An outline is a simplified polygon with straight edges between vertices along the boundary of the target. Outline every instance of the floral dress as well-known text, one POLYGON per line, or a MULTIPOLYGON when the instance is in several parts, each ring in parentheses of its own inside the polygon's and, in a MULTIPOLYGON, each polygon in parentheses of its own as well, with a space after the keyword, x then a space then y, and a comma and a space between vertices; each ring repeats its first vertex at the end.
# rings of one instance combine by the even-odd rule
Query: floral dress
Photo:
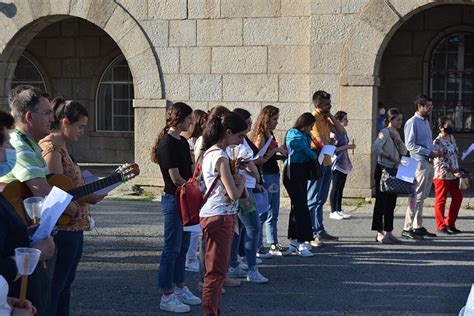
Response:
POLYGON ((435 151, 436 150, 442 151, 442 156, 434 159, 434 178, 436 179, 449 180, 453 180, 457 178, 453 175, 453 171, 459 169, 458 158, 458 149, 454 137, 450 134, 448 138, 446 138, 439 135, 433 142, 435 151))

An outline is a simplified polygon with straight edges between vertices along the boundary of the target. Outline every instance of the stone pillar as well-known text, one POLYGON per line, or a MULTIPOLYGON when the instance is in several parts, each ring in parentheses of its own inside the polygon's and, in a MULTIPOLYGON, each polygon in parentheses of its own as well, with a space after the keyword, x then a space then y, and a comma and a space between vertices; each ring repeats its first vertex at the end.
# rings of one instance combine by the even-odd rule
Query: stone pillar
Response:
POLYGON ((134 183, 139 185, 154 186, 164 186, 161 173, 158 165, 150 161, 152 147, 158 134, 165 125, 166 111, 166 105, 167 101, 164 99, 134 99, 133 104, 135 111, 135 161, 140 167, 140 176, 135 179, 134 183))

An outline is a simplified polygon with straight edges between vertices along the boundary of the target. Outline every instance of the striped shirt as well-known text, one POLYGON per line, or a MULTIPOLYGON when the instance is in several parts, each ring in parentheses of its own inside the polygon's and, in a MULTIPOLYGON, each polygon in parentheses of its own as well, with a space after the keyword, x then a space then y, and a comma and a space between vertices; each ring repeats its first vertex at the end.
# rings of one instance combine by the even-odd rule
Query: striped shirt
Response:
POLYGON ((7 183, 17 180, 24 182, 38 178, 45 178, 50 172, 42 155, 42 151, 38 144, 31 139, 18 129, 14 129, 16 130, 9 135, 11 136, 10 143, 16 151, 16 163, 14 168, 6 175, 0 178, 0 182, 7 183))

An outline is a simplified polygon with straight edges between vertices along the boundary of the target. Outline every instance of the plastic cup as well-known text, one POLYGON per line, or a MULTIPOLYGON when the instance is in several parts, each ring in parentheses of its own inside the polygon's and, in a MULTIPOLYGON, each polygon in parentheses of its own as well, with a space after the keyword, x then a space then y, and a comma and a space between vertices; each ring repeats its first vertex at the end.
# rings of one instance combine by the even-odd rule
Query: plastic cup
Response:
POLYGON ((24 207, 27 213, 31 220, 37 220, 41 219, 43 202, 44 198, 40 197, 31 197, 29 198, 28 198, 23 201, 24 207))
POLYGON ((41 251, 35 248, 21 247, 23 248, 15 248, 15 259, 18 272, 21 275, 31 275, 35 269, 38 263, 41 253, 41 251))

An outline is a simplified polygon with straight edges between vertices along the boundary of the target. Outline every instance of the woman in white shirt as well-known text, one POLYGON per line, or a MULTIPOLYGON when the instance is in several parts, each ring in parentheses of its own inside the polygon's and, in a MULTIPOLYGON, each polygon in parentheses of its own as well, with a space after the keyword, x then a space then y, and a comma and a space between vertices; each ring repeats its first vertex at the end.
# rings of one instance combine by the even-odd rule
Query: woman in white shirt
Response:
POLYGON ((245 181, 240 174, 231 172, 231 162, 225 151, 229 145, 242 143, 247 127, 245 120, 239 115, 235 113, 228 113, 218 117, 211 118, 203 134, 204 143, 210 145, 204 156, 202 164, 203 176, 206 187, 211 190, 208 198, 200 212, 201 224, 206 246, 206 253, 205 260, 206 270, 202 295, 202 299, 205 315, 220 315, 220 301, 223 284, 229 265, 231 246, 238 207, 236 202, 241 196, 244 189, 245 181))

